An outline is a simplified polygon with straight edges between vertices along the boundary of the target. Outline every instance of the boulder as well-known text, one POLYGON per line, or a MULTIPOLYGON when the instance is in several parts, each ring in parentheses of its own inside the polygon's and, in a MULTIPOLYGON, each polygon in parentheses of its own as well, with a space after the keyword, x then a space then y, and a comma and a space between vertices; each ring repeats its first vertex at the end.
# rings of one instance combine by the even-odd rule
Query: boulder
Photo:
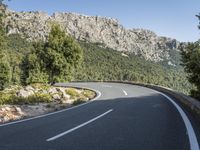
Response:
POLYGON ((58 92, 56 88, 54 86, 52 89, 51 87, 48 91, 49 94, 57 94, 58 92))
POLYGON ((57 88, 58 91, 61 92, 62 96, 62 99, 66 100, 70 99, 70 95, 66 94, 65 90, 67 89, 65 88, 57 88))
POLYGON ((57 100, 61 100, 61 96, 59 94, 55 94, 51 96, 54 98, 52 99, 57 100))
POLYGON ((17 92, 17 96, 21 97, 25 97, 25 98, 30 96, 34 94, 34 92, 32 91, 27 91, 23 89, 22 89, 17 92))
POLYGON ((26 86, 25 89, 27 91, 34 91, 35 89, 31 86, 26 86))
POLYGON ((75 100, 74 99, 70 99, 65 103, 69 104, 73 104, 75 100))
POLYGON ((22 111, 20 107, 16 107, 15 105, 15 109, 18 114, 24 116, 25 115, 22 111))
POLYGON ((70 99, 70 95, 69 95, 65 93, 63 93, 62 98, 67 100, 70 99))

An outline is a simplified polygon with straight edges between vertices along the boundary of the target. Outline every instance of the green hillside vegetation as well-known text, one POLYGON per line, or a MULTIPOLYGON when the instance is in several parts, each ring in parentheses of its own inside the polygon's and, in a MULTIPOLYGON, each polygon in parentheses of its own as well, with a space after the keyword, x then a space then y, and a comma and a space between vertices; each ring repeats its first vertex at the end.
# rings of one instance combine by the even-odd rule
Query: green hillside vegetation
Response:
MULTIPOLYGON (((193 85, 193 87, 190 92, 190 95, 200 100, 200 40, 199 41, 192 43, 188 43, 186 46, 182 46, 181 50, 182 62, 182 66, 183 66, 185 71, 187 74, 187 78, 189 82, 193 85)), ((198 28, 200 29, 200 14, 195 16, 199 19, 199 24, 198 28)))
POLYGON ((181 92, 188 93, 191 88, 191 84, 187 81, 186 76, 182 68, 178 67, 172 67, 155 63, 149 61, 145 61, 145 60, 134 55, 133 54, 128 57, 122 56, 121 52, 116 51, 108 48, 102 48, 98 46, 99 44, 95 44, 80 42, 80 44, 84 51, 84 62, 82 65, 81 69, 77 70, 76 74, 75 79, 79 81, 91 81, 116 80, 125 81, 123 80, 145 83, 150 83, 163 86, 168 87, 181 92))
POLYGON ((0 70, 0 89, 2 90, 11 85, 25 85, 35 83, 46 83, 63 82, 67 82, 72 80, 74 75, 74 70, 81 64, 83 55, 82 50, 78 43, 71 37, 61 30, 61 28, 57 25, 52 25, 52 29, 49 35, 47 42, 41 42, 41 41, 33 43, 27 41, 17 34, 6 36, 4 28, 0 26, 0 70))
MULTIPOLYGON (((50 59, 49 54, 44 50, 45 44, 41 42, 35 43, 31 43, 22 38, 18 35, 11 35, 7 38, 8 52, 9 58, 9 62, 11 69, 11 74, 10 85, 15 84, 26 84, 38 82, 43 83, 52 82, 57 80, 66 82, 71 81, 90 81, 119 80, 123 80, 146 83, 150 83, 164 86, 169 87, 181 92, 188 93, 191 88, 191 84, 187 81, 186 76, 183 70, 179 67, 172 67, 151 62, 138 57, 134 55, 129 55, 129 57, 122 56, 120 52, 107 48, 102 48, 97 44, 87 43, 83 42, 79 42, 80 47, 83 49, 83 56, 80 52, 80 60, 83 57, 83 63, 79 62, 76 68, 72 65, 72 70, 65 68, 66 76, 67 78, 62 78, 64 75, 61 76, 61 80, 58 79, 54 80, 50 80, 48 76, 48 71, 55 70, 53 67, 51 70, 46 70, 47 65, 44 65, 44 61, 48 62, 50 59), (35 68, 37 72, 32 72, 35 68), (67 73, 71 72, 69 77, 67 73), (32 75, 31 79, 29 74, 32 75)), ((58 65, 62 65, 62 63, 58 61, 58 65)), ((65 67, 68 66, 61 66, 61 68, 65 67)), ((59 51, 58 54, 59 57, 59 51)))
POLYGON ((61 29, 59 25, 52 25, 52 28, 48 38, 47 42, 43 43, 42 42, 34 43, 34 48, 31 52, 25 59, 23 63, 23 65, 26 71, 24 73, 25 79, 25 83, 29 84, 32 83, 45 83, 64 82, 71 81, 73 77, 74 68, 75 69, 79 66, 82 61, 82 50, 78 43, 71 37, 68 35, 63 31, 61 29))
POLYGON ((198 99, 200 99, 200 47, 199 42, 195 42, 197 43, 189 43, 186 47, 182 49, 182 58, 184 69, 187 74, 187 79, 188 77, 189 82, 195 86, 190 92, 190 94, 194 97, 198 99))
POLYGON ((3 89, 10 84, 11 78, 11 67, 9 61, 10 57, 9 59, 8 51, 7 38, 5 30, 3 26, 3 22, 2 21, 5 16, 5 5, 2 4, 2 1, 0 1, 0 89, 3 89))

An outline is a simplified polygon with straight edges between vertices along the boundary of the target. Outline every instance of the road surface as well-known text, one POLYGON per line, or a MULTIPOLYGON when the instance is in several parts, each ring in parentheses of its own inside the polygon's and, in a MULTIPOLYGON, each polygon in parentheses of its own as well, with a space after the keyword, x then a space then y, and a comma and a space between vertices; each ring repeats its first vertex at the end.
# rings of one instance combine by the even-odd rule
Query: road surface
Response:
POLYGON ((126 84, 110 83, 75 83, 67 84, 61 83, 58 85, 68 85, 91 88, 98 91, 98 97, 93 101, 71 109, 65 110, 36 118, 2 125, 0 125, 0 150, 199 150, 200 129, 199 122, 195 120, 193 116, 174 102, 171 98, 166 95, 144 87, 130 85, 126 84))

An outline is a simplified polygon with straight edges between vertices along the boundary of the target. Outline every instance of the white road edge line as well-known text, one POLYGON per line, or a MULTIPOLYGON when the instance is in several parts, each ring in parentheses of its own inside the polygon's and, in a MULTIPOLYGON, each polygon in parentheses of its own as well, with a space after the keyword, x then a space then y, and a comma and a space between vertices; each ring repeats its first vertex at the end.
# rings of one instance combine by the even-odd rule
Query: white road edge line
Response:
POLYGON ((102 114, 90 120, 75 127, 66 131, 55 136, 46 140, 48 142, 55 140, 59 138, 72 132, 76 130, 89 124, 99 119, 113 111, 113 109, 111 109, 102 114))
POLYGON ((126 96, 128 95, 126 91, 124 89, 123 92, 126 96))
POLYGON ((85 89, 89 89, 95 91, 97 94, 97 96, 93 99, 89 101, 79 105, 68 108, 58 111, 42 115, 33 117, 31 118, 24 119, 20 120, 7 123, 3 124, 0 125, 0 127, 2 127, 15 124, 24 122, 36 119, 45 117, 56 114, 70 110, 86 105, 93 102, 94 101, 100 98, 101 96, 101 92, 93 89, 87 88, 85 89))
POLYGON ((191 150, 200 150, 199 147, 198 141, 193 128, 191 123, 189 119, 185 113, 179 105, 175 102, 168 96, 161 92, 154 90, 152 91, 155 91, 163 96, 169 100, 176 108, 180 114, 183 120, 187 130, 189 139, 190 147, 191 150))

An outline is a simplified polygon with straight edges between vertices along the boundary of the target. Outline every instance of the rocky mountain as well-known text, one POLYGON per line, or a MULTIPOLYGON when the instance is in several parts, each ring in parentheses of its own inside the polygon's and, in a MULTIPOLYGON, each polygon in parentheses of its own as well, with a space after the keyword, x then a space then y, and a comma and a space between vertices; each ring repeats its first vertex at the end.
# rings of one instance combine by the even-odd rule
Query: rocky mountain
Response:
POLYGON ((177 40, 165 37, 158 36, 153 32, 148 30, 140 29, 127 29, 120 24, 116 19, 100 17, 98 16, 89 16, 72 13, 54 13, 51 17, 47 13, 41 12, 16 12, 7 10, 7 18, 5 19, 5 23, 8 34, 18 33, 24 36, 29 40, 46 40, 52 23, 55 22, 59 23, 63 29, 78 40, 95 43, 97 43, 102 46, 108 47, 122 52, 126 54, 133 53, 139 56, 143 57, 147 60, 158 62, 166 62, 170 65, 176 65, 179 53, 178 48, 180 44, 177 40))

